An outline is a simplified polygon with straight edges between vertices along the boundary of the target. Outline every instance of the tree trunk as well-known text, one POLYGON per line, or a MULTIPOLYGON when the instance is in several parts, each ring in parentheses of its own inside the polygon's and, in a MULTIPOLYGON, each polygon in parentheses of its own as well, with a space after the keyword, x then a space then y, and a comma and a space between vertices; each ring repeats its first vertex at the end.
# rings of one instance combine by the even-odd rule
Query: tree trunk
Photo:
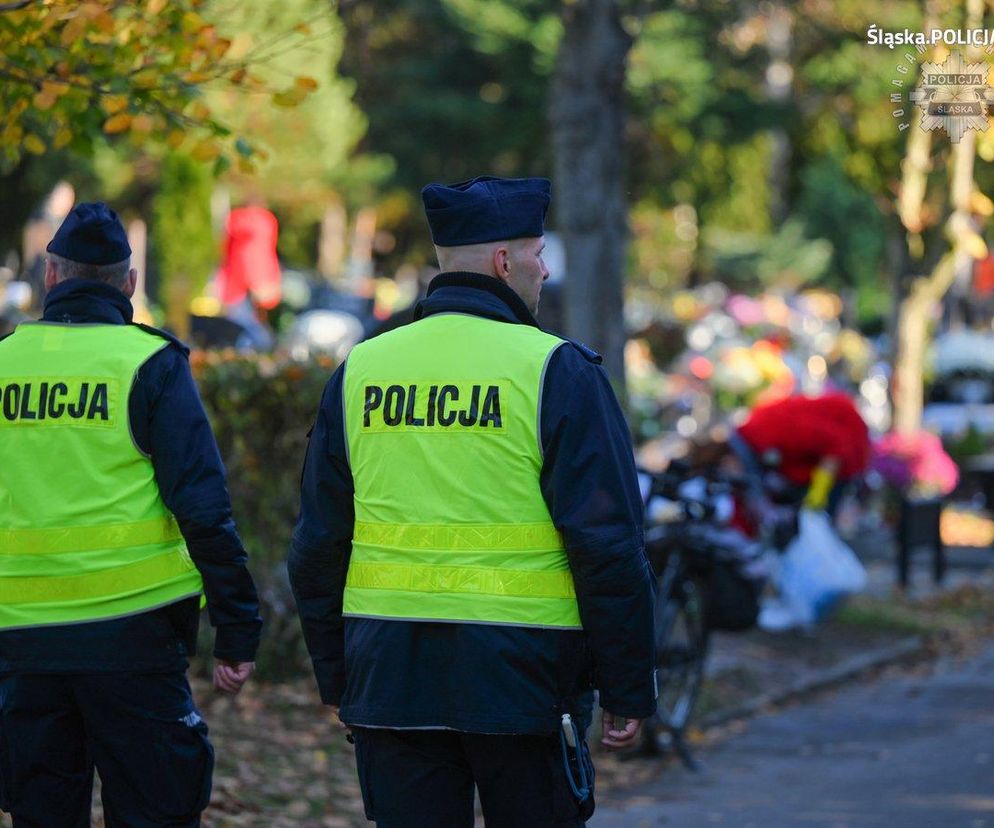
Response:
POLYGON ((955 273, 952 252, 943 258, 930 276, 916 280, 909 295, 901 303, 898 325, 898 355, 895 366, 893 396, 895 429, 903 433, 910 434, 920 429, 924 402, 924 363, 928 340, 928 315, 935 301, 942 296, 951 284, 955 273))
MULTIPOLYGON (((792 96, 794 71, 790 61, 793 41, 793 14, 781 0, 769 4, 766 10, 766 42, 769 59, 765 74, 764 91, 768 100, 778 106, 786 107, 792 96)), ((789 210, 788 192, 792 151, 789 135, 783 126, 770 130, 771 149, 767 176, 770 196, 770 212, 771 226, 775 229, 786 220, 789 210)))
MULTIPOLYGON (((924 399, 924 363, 928 342, 928 314, 950 288, 958 272, 971 265, 972 259, 986 255, 986 246, 971 224, 970 203, 975 188, 974 175, 976 132, 968 129, 956 144, 952 144, 952 170, 949 182, 949 202, 953 210, 945 226, 951 247, 928 276, 914 280, 908 295, 901 304, 898 326, 898 350, 895 362, 893 395, 895 429, 903 433, 912 433, 921 428, 924 399)), ((912 133, 909 138, 898 205, 899 215, 908 232, 908 244, 913 256, 921 253, 922 210, 927 186, 927 173, 930 166, 930 138, 912 133)), ((983 0, 967 0, 967 28, 979 28, 983 21, 983 0)), ((978 49, 967 51, 967 60, 978 60, 978 49)))
POLYGON ((624 79, 632 39, 622 26, 617 0, 576 0, 563 8, 564 29, 551 88, 550 115, 555 162, 554 205, 565 249, 567 267, 564 288, 567 333, 603 354, 605 367, 617 389, 624 391, 624 343, 623 292, 627 219, 627 208, 623 185, 624 125, 624 79))
POLYGON ((185 342, 189 340, 190 334, 190 305, 194 292, 191 278, 185 272, 178 272, 172 274, 165 283, 163 291, 163 298, 165 321, 166 326, 176 337, 185 342))
POLYGON ((924 393, 923 375, 925 354, 928 342, 927 320, 931 310, 943 297, 952 285, 958 270, 986 251, 984 244, 970 223, 970 199, 974 186, 973 174, 976 142, 976 132, 967 131, 953 149, 953 170, 950 191, 954 210, 946 225, 953 247, 939 262, 929 276, 915 281, 908 296, 902 304, 898 327, 899 333, 898 359, 895 368, 895 428, 904 433, 912 433, 921 427, 924 393))

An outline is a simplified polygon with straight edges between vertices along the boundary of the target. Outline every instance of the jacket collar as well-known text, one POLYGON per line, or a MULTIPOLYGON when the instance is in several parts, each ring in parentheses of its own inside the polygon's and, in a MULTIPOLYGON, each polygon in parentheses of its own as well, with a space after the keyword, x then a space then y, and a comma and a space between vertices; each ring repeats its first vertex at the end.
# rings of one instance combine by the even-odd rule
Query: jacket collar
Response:
POLYGON ((133 308, 129 299, 119 290, 111 285, 86 279, 70 279, 56 285, 47 295, 44 304, 43 321, 70 323, 93 323, 122 324, 131 323, 133 316, 133 308))
POLYGON ((502 321, 539 327, 538 323, 522 300, 513 290, 497 279, 480 273, 461 271, 439 273, 430 283, 425 297, 416 304, 414 315, 415 320, 438 313, 449 312, 462 312, 502 321))

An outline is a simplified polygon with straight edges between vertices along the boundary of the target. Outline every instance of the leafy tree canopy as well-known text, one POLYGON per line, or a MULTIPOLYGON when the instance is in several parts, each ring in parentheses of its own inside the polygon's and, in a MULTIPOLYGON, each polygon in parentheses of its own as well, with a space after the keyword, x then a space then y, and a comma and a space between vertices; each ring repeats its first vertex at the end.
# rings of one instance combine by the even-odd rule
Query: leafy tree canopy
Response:
POLYGON ((185 144, 194 159, 207 162, 226 156, 243 160, 252 155, 252 145, 219 120, 203 96, 205 84, 221 83, 267 92, 275 104, 289 107, 301 103, 318 87, 317 79, 305 74, 285 76, 277 87, 263 80, 254 69, 295 42, 312 36, 306 20, 257 42, 243 33, 223 37, 215 21, 222 18, 223 9, 204 0, 137 0, 127 3, 116 0, 19 0, 0 4, 0 163, 9 169, 26 153, 38 155, 67 146, 82 154, 89 154, 98 135, 122 136, 139 145, 151 140, 165 141, 172 149, 185 144))
POLYGON ((550 166, 545 99, 559 32, 556 4, 545 0, 384 0, 375 4, 345 0, 337 5, 347 33, 340 71, 357 81, 356 102, 368 117, 369 129, 363 146, 394 157, 397 166, 391 182, 413 192, 434 180, 455 181, 485 172, 512 175, 548 174, 550 166))

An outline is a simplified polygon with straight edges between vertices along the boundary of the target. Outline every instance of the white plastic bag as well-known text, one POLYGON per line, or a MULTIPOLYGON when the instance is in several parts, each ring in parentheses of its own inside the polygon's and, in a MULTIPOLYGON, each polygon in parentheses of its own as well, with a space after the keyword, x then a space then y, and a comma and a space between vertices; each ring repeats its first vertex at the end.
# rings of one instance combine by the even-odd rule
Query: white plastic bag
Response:
POLYGON ((798 625, 809 625, 824 618, 844 596, 860 592, 866 587, 867 579, 866 571, 852 550, 841 540, 824 512, 803 509, 799 517, 799 532, 783 554, 778 581, 779 600, 764 607, 759 620, 759 625, 766 629, 783 629, 798 625))

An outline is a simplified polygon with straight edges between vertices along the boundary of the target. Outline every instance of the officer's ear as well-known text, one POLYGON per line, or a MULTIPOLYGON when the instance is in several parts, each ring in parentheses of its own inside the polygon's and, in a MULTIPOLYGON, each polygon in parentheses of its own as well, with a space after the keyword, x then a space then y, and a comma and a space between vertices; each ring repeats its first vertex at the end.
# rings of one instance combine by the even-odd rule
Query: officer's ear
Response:
POLYGON ((137 281, 137 271, 135 268, 131 268, 123 286, 122 291, 128 298, 132 298, 136 289, 137 281))
POLYGON ((44 278, 44 285, 46 293, 51 291, 56 285, 58 281, 58 273, 55 265, 50 258, 46 258, 46 262, 44 278))
POLYGON ((504 245, 499 245, 493 249, 492 258, 493 273, 501 282, 506 282, 510 274, 510 252, 508 247, 504 245))

